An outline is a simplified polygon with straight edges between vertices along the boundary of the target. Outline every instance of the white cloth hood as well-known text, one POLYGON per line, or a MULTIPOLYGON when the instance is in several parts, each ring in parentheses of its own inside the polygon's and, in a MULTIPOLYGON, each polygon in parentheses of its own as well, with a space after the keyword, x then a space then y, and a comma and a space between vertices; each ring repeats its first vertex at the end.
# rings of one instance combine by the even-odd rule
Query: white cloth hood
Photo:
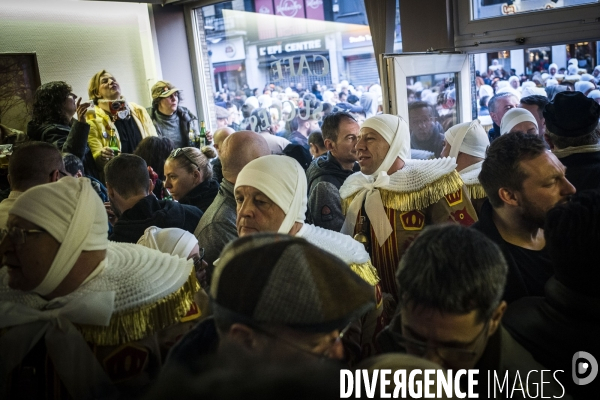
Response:
POLYGON ((457 157, 459 152, 465 153, 476 157, 485 158, 485 153, 487 148, 490 144, 488 136, 478 120, 471 121, 455 125, 448 129, 445 133, 445 139, 451 146, 449 157, 457 157))
POLYGON ((238 175, 235 186, 235 190, 241 186, 250 186, 259 190, 281 208, 286 215, 278 231, 280 233, 288 234, 295 222, 304 222, 307 205, 307 183, 305 171, 296 160, 288 156, 268 155, 254 160, 247 164, 238 175))

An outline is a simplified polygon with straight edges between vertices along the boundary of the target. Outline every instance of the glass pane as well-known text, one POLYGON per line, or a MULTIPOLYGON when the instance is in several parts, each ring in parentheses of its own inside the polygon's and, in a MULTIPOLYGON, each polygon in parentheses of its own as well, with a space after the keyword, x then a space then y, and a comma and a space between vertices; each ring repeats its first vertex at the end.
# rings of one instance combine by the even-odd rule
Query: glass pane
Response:
POLYGON ((598 0, 471 0, 472 20, 476 20, 488 18, 512 15, 520 13, 549 10, 566 7, 588 4, 598 3, 598 0))
POLYGON ((249 115, 255 108, 266 108, 264 115, 272 116, 271 131, 288 138, 299 129, 304 137, 319 128, 312 123, 307 131, 298 128, 300 110, 306 108, 320 123, 323 114, 338 110, 347 110, 362 119, 377 112, 381 104, 381 90, 377 66, 363 1, 338 2, 326 9, 327 2, 320 0, 237 0, 195 9, 196 19, 203 21, 212 79, 212 90, 216 105, 227 109, 229 118, 218 123, 219 127, 226 124, 236 129, 246 128, 254 122, 249 115))
POLYGON ((444 143, 444 132, 458 122, 458 106, 456 85, 458 74, 452 73, 426 75, 407 77, 407 96, 409 115, 409 126, 411 134, 411 147, 419 152, 413 151, 413 158, 428 158, 439 157, 444 143))

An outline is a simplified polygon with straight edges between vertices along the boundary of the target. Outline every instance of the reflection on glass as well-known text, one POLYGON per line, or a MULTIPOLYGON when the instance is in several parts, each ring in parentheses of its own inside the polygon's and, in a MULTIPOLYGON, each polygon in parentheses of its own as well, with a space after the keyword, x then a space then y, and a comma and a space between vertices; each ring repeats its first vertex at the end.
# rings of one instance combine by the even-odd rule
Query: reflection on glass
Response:
POLYGON ((338 13, 326 13, 326 2, 319 0, 237 0, 195 9, 196 20, 203 22, 204 30, 199 33, 199 37, 205 37, 212 88, 216 105, 225 108, 233 115, 230 126, 235 129, 263 129, 304 145, 308 149, 306 139, 311 132, 319 129, 323 116, 335 111, 347 111, 360 121, 375 114, 381 110, 381 86, 363 2, 345 2, 338 13))
POLYGON ((444 132, 458 122, 458 107, 456 85, 457 75, 453 73, 407 77, 407 96, 409 115, 409 125, 411 136, 411 146, 413 150, 413 158, 428 158, 439 157, 444 145, 444 132))
POLYGON ((588 4, 598 3, 598 0, 471 0, 471 12, 473 20, 512 15, 520 13, 549 10, 566 7, 588 4))

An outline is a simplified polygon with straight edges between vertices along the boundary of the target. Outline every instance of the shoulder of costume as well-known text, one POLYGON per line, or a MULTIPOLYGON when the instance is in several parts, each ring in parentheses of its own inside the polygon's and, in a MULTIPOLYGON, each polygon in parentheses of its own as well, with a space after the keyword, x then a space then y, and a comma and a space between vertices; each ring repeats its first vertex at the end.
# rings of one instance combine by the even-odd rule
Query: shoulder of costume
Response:
POLYGON ((347 235, 334 231, 308 224, 304 224, 304 229, 300 231, 298 235, 317 247, 336 256, 346 263, 356 273, 364 280, 373 286, 379 282, 379 278, 376 270, 371 263, 370 257, 363 245, 347 235))
MULTIPOLYGON (((191 261, 154 250, 135 244, 109 242, 103 271, 72 293, 64 297, 64 301, 75 301, 89 293, 111 291, 115 292, 113 312, 108 326, 88 325, 76 325, 86 341, 101 346, 113 346, 143 339, 180 321, 194 305, 194 296, 199 288, 191 261)), ((7 289, 3 278, 0 284, 0 299, 23 304, 41 310, 48 302, 35 294, 7 289)))
POLYGON ((485 191, 479 181, 478 177, 481 170, 481 166, 484 161, 481 161, 468 167, 460 171, 460 175, 469 193, 470 199, 479 199, 487 197, 485 191))
MULTIPOLYGON (((409 211, 426 208, 440 200, 444 196, 454 193, 461 189, 464 183, 459 174, 455 171, 456 165, 455 158, 446 157, 429 160, 408 160, 402 169, 390 175, 390 183, 385 186, 378 188, 385 207, 400 211, 409 211)), ((373 178, 359 172, 350 176, 339 190, 342 198, 342 207, 344 214, 355 196, 364 186, 365 182, 373 182, 373 178)))

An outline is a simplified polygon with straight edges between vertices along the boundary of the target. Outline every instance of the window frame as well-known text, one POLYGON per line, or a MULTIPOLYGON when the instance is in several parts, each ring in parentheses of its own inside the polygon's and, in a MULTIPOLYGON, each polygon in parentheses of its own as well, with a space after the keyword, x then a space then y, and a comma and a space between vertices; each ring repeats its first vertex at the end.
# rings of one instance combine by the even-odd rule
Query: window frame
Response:
POLYGON ((456 49, 469 53, 479 53, 490 52, 509 48, 514 49, 556 45, 567 43, 598 40, 598 32, 600 32, 600 3, 595 3, 548 10, 527 12, 514 15, 472 20, 471 15, 472 0, 452 0, 454 13, 454 42, 456 49))

